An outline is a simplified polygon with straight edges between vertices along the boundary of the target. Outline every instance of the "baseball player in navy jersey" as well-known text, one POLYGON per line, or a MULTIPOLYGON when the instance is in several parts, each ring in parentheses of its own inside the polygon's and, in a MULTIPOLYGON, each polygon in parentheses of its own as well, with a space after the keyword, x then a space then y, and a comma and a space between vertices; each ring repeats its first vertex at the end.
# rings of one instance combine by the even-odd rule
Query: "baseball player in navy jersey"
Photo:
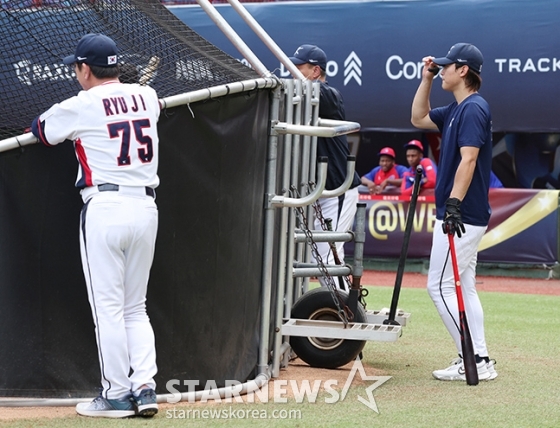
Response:
POLYGON ((379 158, 379 165, 360 178, 363 185, 367 186, 371 194, 380 194, 390 185, 399 185, 404 174, 407 170, 407 168, 401 165, 395 163, 395 151, 390 147, 383 147, 378 154, 379 158))
POLYGON ((75 409, 81 415, 107 417, 152 416, 158 411, 154 378, 157 371, 154 333, 146 311, 146 297, 149 274, 154 255, 158 218, 154 189, 158 186, 158 145, 157 122, 161 110, 156 92, 151 87, 119 83, 118 51, 113 39, 100 34, 87 34, 79 41, 74 55, 64 58, 63 63, 72 66, 83 90, 73 97, 54 105, 32 122, 32 132, 48 147, 69 140, 73 142, 79 166, 76 183, 84 202, 80 222, 80 241, 82 262, 95 329, 101 373, 102 393, 90 403, 79 403, 75 409))
MULTIPOLYGON (((315 45, 305 44, 298 47, 294 54, 290 59, 308 80, 320 81, 319 117, 324 119, 345 120, 345 110, 342 96, 339 91, 328 85, 326 78, 327 57, 324 51, 315 45)), ((339 197, 331 198, 322 198, 318 200, 324 218, 331 218, 334 231, 348 231, 352 229, 359 197, 358 188, 361 182, 360 177, 354 172, 354 178, 349 190, 339 197)), ((317 157, 328 156, 328 168, 325 190, 333 190, 341 186, 346 179, 347 161, 349 150, 346 135, 332 138, 318 137, 317 142, 317 157)), ((317 243, 319 253, 324 264, 336 264, 328 243, 317 243)), ((336 242, 336 250, 341 263, 344 264, 344 242, 336 242)), ((315 219, 315 230, 322 230, 321 223, 319 219, 315 219)), ((326 285, 323 277, 319 278, 322 285, 326 285)))
POLYGON ((466 380, 461 354, 457 298, 454 277, 449 255, 448 233, 456 234, 455 243, 465 308, 476 356, 479 380, 491 380, 496 378, 495 361, 490 360, 485 338, 483 309, 476 290, 476 270, 478 246, 487 228, 491 212, 488 199, 492 154, 492 122, 489 105, 478 92, 481 85, 482 54, 473 44, 457 43, 451 47, 446 56, 438 58, 430 56, 423 58, 424 64, 421 81, 412 103, 412 124, 418 128, 439 130, 442 135, 437 181, 435 190, 436 206, 436 216, 427 285, 428 291, 446 327, 454 340, 459 356, 447 369, 433 371, 433 375, 437 380, 466 380), (447 106, 432 109, 429 101, 433 80, 441 67, 442 89, 453 93, 455 101, 447 106))
POLYGON ((404 146, 409 167, 403 175, 403 179, 401 185, 401 195, 411 196, 414 188, 414 182, 417 168, 420 164, 422 168, 422 175, 420 189, 433 189, 436 184, 437 168, 433 161, 427 157, 423 157, 423 146, 421 142, 417 140, 411 140, 404 146))

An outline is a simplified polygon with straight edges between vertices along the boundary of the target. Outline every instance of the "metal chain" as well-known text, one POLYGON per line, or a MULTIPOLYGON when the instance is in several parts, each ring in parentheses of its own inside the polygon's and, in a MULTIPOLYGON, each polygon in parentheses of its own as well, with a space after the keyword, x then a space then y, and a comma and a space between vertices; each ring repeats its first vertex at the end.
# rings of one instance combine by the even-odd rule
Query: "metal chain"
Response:
MULTIPOLYGON (((319 269, 331 294, 339 315, 347 328, 347 324, 354 319, 354 315, 345 303, 336 286, 332 277, 328 271, 318 250, 317 244, 314 240, 306 217, 302 207, 295 207, 294 210, 299 220, 299 226, 306 236, 306 240, 317 263, 319 269)), ((293 197, 299 198, 300 196, 296 188, 292 186, 291 191, 293 197)))

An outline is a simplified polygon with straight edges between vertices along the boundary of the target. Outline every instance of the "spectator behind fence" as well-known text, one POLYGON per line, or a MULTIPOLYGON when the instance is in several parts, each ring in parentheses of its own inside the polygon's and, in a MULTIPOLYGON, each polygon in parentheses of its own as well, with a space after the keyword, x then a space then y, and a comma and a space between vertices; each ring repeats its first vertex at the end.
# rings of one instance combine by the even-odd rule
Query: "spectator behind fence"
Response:
POLYGON ((402 181, 403 174, 407 171, 406 167, 395 163, 395 151, 390 147, 385 147, 378 153, 379 159, 379 165, 374 168, 368 173, 361 177, 362 184, 368 188, 370 194, 380 194, 389 186, 400 186, 402 181))

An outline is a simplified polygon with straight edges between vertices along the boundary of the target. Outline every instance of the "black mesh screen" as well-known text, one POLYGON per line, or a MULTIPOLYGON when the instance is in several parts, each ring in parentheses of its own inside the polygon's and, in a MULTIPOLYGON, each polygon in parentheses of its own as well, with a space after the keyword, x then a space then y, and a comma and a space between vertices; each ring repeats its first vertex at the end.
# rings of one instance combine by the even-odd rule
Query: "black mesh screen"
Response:
POLYGON ((0 59, 0 140, 23 133, 34 118, 55 103, 74 95, 81 89, 71 69, 62 64, 62 58, 73 53, 80 38, 87 33, 103 33, 114 39, 119 47, 120 61, 137 73, 139 81, 156 89, 160 98, 205 88, 259 77, 254 71, 206 41, 180 21, 157 0, 131 1, 127 0, 29 1, 2 1, 0 5, 0 39, 2 43, 0 59))

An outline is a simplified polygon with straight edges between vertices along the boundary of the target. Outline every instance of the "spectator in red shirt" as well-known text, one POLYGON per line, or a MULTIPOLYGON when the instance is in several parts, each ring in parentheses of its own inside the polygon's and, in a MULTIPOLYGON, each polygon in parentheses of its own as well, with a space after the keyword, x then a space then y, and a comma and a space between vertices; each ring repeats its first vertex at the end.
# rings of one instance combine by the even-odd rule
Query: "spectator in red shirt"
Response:
POLYGON ((390 147, 385 147, 378 153, 379 159, 379 166, 375 167, 368 173, 361 177, 362 184, 368 187, 369 192, 372 194, 378 194, 384 191, 388 185, 400 186, 403 175, 407 170, 407 168, 401 165, 395 164, 395 151, 390 147))
POLYGON ((406 155, 410 168, 404 173, 401 185, 401 195, 411 195, 414 187, 414 179, 417 166, 421 165, 423 169, 420 187, 420 189, 428 189, 435 188, 437 171, 437 167, 430 158, 423 157, 423 146, 421 142, 417 140, 410 140, 404 147, 406 151, 406 155))

